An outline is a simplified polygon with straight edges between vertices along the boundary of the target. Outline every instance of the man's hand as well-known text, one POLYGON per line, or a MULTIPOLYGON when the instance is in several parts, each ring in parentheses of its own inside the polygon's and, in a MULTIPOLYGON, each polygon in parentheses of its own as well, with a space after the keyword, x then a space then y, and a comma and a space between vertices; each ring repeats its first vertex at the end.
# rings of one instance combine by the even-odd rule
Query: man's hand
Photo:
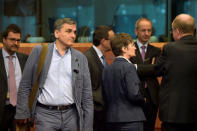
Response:
POLYGON ((152 60, 151 64, 155 64, 155 57, 153 57, 152 60))
POLYGON ((147 98, 144 98, 144 102, 146 103, 147 102, 147 98))

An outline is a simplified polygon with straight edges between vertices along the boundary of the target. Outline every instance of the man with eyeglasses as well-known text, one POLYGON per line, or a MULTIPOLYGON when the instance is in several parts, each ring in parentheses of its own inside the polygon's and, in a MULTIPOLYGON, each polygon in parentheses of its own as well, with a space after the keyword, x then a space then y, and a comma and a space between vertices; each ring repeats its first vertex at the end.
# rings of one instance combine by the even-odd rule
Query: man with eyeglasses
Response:
POLYGON ((20 28, 16 25, 15 24, 11 24, 6 28, 4 33, 3 34, 3 47, 0 51, 0 68, 1 66, 0 73, 0 130, 5 131, 14 131, 16 130, 16 126, 14 122, 14 118, 16 110, 17 92, 21 78, 23 69, 26 61, 28 57, 27 55, 20 53, 17 52, 20 46, 21 38, 21 32, 20 28))
MULTIPOLYGON (((147 18, 139 18, 136 22, 135 29, 135 33, 137 37, 137 41, 134 43, 136 47, 136 56, 130 59, 132 63, 136 64, 140 64, 142 65, 147 64, 151 64, 153 59, 157 58, 160 54, 160 49, 149 44, 149 40, 151 36, 152 30, 152 22, 147 18)), ((144 131, 154 131, 155 124, 158 108, 158 96, 159 84, 156 77, 146 77, 146 78, 140 75, 140 69, 137 69, 141 82, 141 86, 140 90, 143 96, 145 97, 146 101, 146 102, 143 109, 147 120, 144 123, 144 131)))

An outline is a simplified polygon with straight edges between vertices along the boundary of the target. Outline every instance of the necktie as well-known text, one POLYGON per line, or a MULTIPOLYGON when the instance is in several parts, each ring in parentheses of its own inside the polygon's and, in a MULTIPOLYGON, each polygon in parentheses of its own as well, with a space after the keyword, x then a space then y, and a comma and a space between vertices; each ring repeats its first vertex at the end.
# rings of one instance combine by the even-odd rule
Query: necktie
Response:
MULTIPOLYGON (((142 51, 141 54, 143 60, 144 62, 145 56, 145 52, 146 46, 141 46, 142 51)), ((147 83, 145 81, 144 86, 144 88, 147 88, 147 83)))
POLYGON ((17 96, 16 84, 15 75, 14 66, 12 60, 13 57, 11 56, 9 56, 9 80, 10 94, 10 104, 14 106, 16 106, 17 96))
POLYGON ((103 60, 103 67, 106 67, 107 63, 106 65, 106 60, 104 55, 101 56, 101 57, 103 60))
POLYGON ((145 56, 145 52, 146 46, 141 46, 142 51, 141 54, 143 60, 144 62, 145 56))

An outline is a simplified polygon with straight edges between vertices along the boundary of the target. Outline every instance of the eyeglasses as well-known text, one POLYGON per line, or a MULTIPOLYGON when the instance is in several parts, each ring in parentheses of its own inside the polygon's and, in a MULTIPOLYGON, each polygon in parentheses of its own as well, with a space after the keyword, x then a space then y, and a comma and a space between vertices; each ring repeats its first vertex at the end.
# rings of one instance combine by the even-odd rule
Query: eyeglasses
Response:
POLYGON ((15 42, 20 43, 21 41, 21 39, 10 38, 6 38, 13 42, 15 42))

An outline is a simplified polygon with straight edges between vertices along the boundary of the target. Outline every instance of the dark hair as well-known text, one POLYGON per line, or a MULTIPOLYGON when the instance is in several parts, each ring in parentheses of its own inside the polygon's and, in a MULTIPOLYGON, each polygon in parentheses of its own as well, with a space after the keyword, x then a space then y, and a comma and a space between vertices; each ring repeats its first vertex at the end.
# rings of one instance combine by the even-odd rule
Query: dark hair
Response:
POLYGON ((56 30, 60 30, 61 29, 63 24, 76 25, 76 22, 70 18, 59 18, 61 19, 57 19, 54 24, 54 32, 56 30))
POLYGON ((6 39, 9 33, 10 32, 17 33, 21 34, 21 31, 19 27, 15 24, 10 24, 10 25, 6 27, 5 31, 3 33, 3 38, 5 38, 6 39))
POLYGON ((122 53, 122 47, 128 47, 129 43, 132 42, 133 42, 133 40, 131 36, 129 34, 125 33, 121 33, 116 35, 114 36, 116 37, 112 38, 110 45, 111 44, 112 51, 115 56, 117 56, 122 55, 123 51, 122 53))
POLYGON ((112 28, 108 26, 104 25, 100 25, 102 26, 98 26, 95 30, 93 34, 93 44, 96 46, 100 45, 100 41, 104 38, 105 39, 109 39, 109 34, 108 33, 111 29, 112 31, 112 28))

